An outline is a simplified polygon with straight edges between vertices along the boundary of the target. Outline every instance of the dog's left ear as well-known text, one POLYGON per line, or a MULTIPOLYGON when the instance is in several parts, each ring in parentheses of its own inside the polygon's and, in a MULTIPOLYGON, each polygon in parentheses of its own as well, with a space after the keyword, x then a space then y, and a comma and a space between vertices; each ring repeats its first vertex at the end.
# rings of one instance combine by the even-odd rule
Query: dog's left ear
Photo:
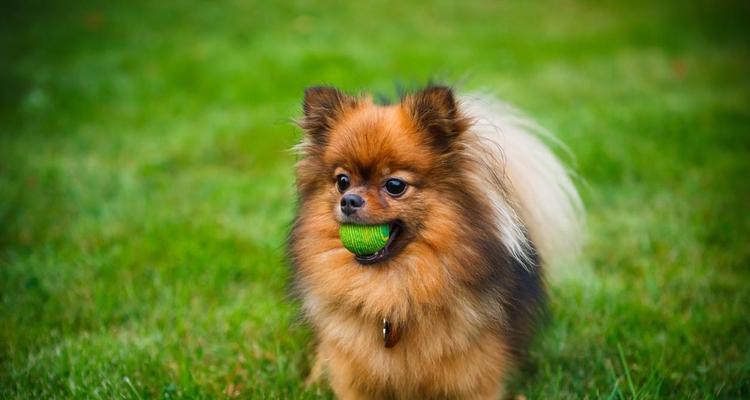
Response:
POLYGON ((300 121, 300 125, 307 135, 309 135, 315 144, 323 145, 327 142, 328 134, 336 122, 342 115, 346 111, 355 108, 357 104, 357 98, 345 94, 333 87, 325 86, 309 87, 305 91, 303 106, 304 118, 300 121))
POLYGON ((419 92, 406 97, 401 102, 417 126, 426 132, 428 142, 441 150, 447 150, 458 136, 469 128, 469 121, 461 114, 451 88, 444 86, 430 86, 419 92))

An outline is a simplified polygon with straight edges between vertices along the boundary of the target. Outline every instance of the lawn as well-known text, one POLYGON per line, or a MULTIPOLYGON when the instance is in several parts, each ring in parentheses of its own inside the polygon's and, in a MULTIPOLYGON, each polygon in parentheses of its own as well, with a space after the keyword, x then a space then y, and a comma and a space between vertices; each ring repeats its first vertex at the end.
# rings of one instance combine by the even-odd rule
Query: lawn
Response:
POLYGON ((290 121, 299 114, 302 91, 308 84, 331 83, 350 91, 369 90, 392 95, 398 87, 438 79, 466 90, 487 89, 527 111, 566 142, 587 209, 588 242, 579 261, 551 277, 551 317, 533 347, 530 363, 511 379, 510 392, 530 398, 698 399, 750 397, 750 8, 747 2, 507 2, 445 1, 408 6, 405 2, 136 1, 100 2, 9 1, 0 8, 0 398, 312 398, 332 396, 324 386, 305 391, 302 382, 310 366, 312 333, 298 322, 298 306, 287 297, 284 245, 294 206, 291 147, 301 134, 290 121))

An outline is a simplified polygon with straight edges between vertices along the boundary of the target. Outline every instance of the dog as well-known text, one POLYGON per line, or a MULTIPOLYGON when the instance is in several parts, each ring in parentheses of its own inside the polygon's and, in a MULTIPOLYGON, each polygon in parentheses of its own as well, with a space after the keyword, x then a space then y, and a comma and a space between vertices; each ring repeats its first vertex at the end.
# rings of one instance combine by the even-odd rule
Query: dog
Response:
POLYGON ((504 379, 523 360, 546 304, 545 268, 579 246, 582 210, 581 200, 566 168, 540 140, 538 126, 507 105, 482 94, 457 97, 449 86, 432 85, 403 96, 396 104, 378 105, 367 95, 351 96, 331 87, 312 87, 305 91, 300 126, 304 136, 295 149, 300 156, 296 165, 297 212, 288 240, 288 253, 293 272, 293 291, 299 299, 305 321, 311 326, 316 338, 316 360, 308 381, 312 382, 326 375, 334 393, 340 399, 497 399, 504 395, 504 379), (339 231, 342 224, 387 225, 389 236, 384 248, 372 254, 354 254, 344 247, 339 231))

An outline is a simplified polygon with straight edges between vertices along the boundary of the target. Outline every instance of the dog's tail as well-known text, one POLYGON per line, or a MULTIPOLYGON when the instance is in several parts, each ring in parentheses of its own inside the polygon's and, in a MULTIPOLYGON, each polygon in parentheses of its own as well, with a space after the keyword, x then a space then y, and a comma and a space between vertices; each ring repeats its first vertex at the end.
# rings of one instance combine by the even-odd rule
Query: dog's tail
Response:
POLYGON ((510 219, 506 218, 498 222, 501 232, 509 230, 508 223, 521 223, 520 227, 514 227, 510 231, 520 231, 521 235, 501 235, 506 240, 527 241, 530 235, 533 248, 526 243, 505 243, 518 258, 529 260, 528 250, 535 249, 545 265, 555 264, 577 254, 581 246, 583 230, 583 208, 581 200, 568 171, 542 140, 564 148, 551 134, 510 106, 486 95, 472 94, 461 98, 462 109, 466 116, 473 119, 474 123, 471 132, 476 135, 484 163, 501 182, 505 196, 510 198, 502 203, 510 210, 500 210, 501 213, 512 214, 510 219))

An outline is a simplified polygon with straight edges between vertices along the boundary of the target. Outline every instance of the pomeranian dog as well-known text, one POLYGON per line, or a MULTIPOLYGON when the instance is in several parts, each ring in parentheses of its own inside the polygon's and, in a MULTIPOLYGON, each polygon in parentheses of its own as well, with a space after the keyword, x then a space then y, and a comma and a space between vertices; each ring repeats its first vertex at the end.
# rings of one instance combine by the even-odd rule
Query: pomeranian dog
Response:
POLYGON ((296 169, 298 212, 289 237, 288 250, 293 269, 293 287, 316 338, 316 360, 309 382, 326 375, 336 397, 344 399, 501 399, 505 377, 525 355, 546 300, 543 268, 576 246, 582 207, 578 194, 565 168, 538 137, 538 126, 493 98, 476 95, 457 98, 450 87, 432 86, 403 96, 398 104, 378 105, 368 96, 349 96, 332 87, 315 87, 305 90, 301 126, 304 138, 296 148, 300 156, 296 169), (342 224, 387 226, 387 243, 373 254, 356 254, 346 249, 339 232, 342 224))

